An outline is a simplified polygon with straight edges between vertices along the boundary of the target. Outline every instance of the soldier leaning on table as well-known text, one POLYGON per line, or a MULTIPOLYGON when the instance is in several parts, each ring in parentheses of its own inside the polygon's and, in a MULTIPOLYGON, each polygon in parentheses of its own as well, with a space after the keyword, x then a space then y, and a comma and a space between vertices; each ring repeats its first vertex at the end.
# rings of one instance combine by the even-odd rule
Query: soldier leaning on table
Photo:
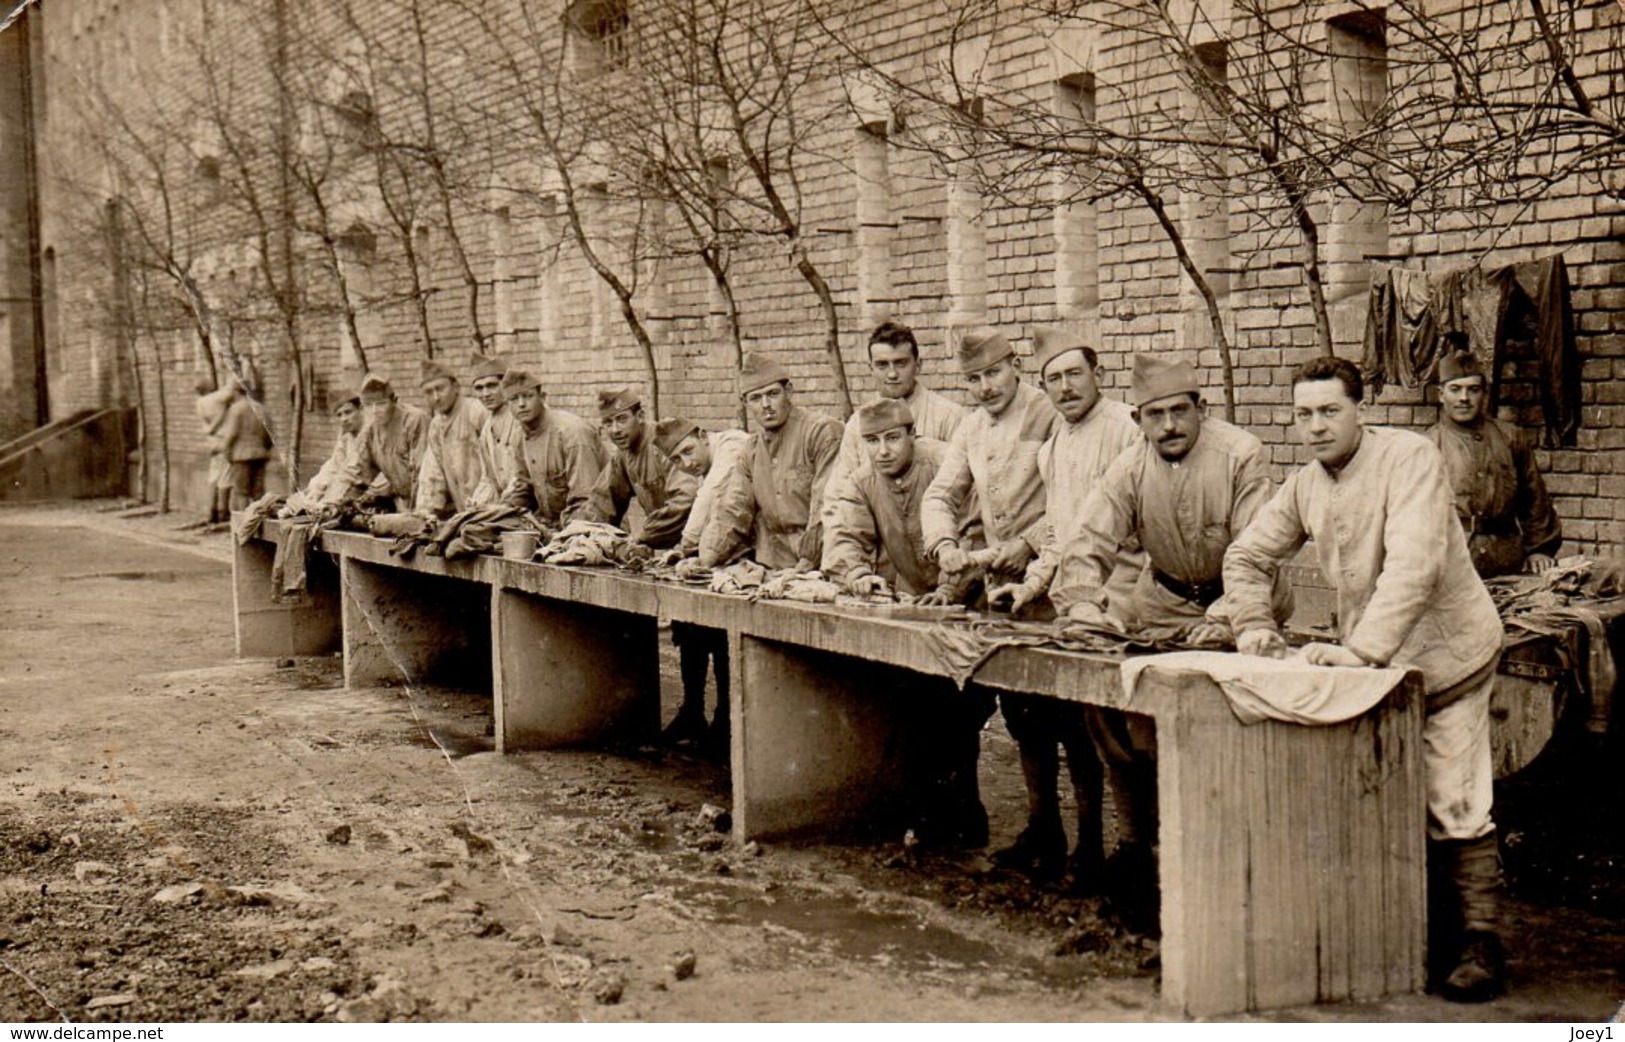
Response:
MULTIPOLYGON (((1116 630, 1181 638, 1193 644, 1227 645, 1231 639, 1222 575, 1225 550, 1259 511, 1273 491, 1263 445, 1253 434, 1206 414, 1196 372, 1189 363, 1136 354, 1131 388, 1143 436, 1113 460, 1080 505, 1075 535, 1064 548, 1050 592, 1057 610, 1074 621, 1116 630), (1138 544, 1147 562, 1127 595, 1113 604, 1107 596, 1108 583, 1121 566, 1123 548, 1138 544)), ((1109 900, 1134 929, 1155 930, 1157 909, 1155 729, 1148 718, 1135 714, 1087 706, 1087 727, 1105 768, 1117 815, 1118 844, 1104 867, 1102 882, 1109 900)), ((1268 606, 1276 619, 1290 615, 1290 588, 1277 577, 1268 606)))
POLYGON ((1364 423, 1364 385, 1358 369, 1346 360, 1324 357, 1299 366, 1292 383, 1294 426, 1313 459, 1294 473, 1225 554, 1224 575, 1239 651, 1280 656, 1285 646, 1269 607, 1271 580, 1308 540, 1313 541, 1322 571, 1336 588, 1340 645, 1311 644, 1304 650, 1310 663, 1334 666, 1409 666, 1421 671, 1427 698, 1423 756, 1427 782, 1430 982, 1449 1000, 1484 1002, 1504 989, 1504 956, 1498 930, 1500 867, 1494 822, 1489 703, 1504 636, 1498 613, 1474 565, 1455 507, 1444 460, 1426 436, 1364 423))
POLYGON ((502 383, 505 399, 523 428, 523 439, 512 448, 509 463, 515 475, 501 496, 502 504, 530 511, 543 523, 554 528, 586 515, 593 487, 604 465, 602 443, 592 425, 573 413, 546 406, 546 394, 537 378, 525 370, 512 369, 507 372, 502 383))
MULTIPOLYGON (((672 622, 672 639, 678 648, 683 697, 679 711, 662 733, 662 741, 669 745, 696 743, 713 758, 724 759, 729 755, 730 729, 730 678, 726 631, 677 621, 672 622), (718 703, 708 729, 705 717, 705 689, 708 670, 715 670, 718 703)), ((712 515, 720 492, 731 476, 750 438, 741 430, 706 431, 693 421, 670 417, 656 423, 654 440, 657 450, 699 483, 677 547, 666 554, 667 562, 697 569, 700 541, 712 515)))

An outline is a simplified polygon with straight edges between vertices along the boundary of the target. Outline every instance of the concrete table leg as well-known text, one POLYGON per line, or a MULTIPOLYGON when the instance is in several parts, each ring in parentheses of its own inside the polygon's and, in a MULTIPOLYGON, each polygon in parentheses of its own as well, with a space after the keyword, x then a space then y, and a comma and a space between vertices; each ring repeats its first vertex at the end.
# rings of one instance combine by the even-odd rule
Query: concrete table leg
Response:
POLYGON ((656 618, 539 597, 512 588, 494 587, 491 600, 492 662, 497 749, 506 752, 618 741, 652 741, 660 726, 658 622, 656 618))
POLYGON ((745 636, 738 638, 734 660, 732 749, 735 835, 737 840, 887 823, 909 792, 927 753, 910 724, 930 708, 911 695, 913 673, 850 658, 745 636))
POLYGON ((1365 1001, 1416 990, 1422 985, 1425 932, 1425 793, 1421 753, 1422 693, 1414 674, 1382 704, 1356 720, 1324 727, 1268 722, 1244 726, 1235 719, 1222 692, 1204 675, 1151 669, 1142 676, 1134 701, 1157 718, 1163 992, 1166 999, 1191 1015, 1209 1015, 1328 1001, 1365 1001))
POLYGON ((490 659, 489 592, 483 584, 375 565, 344 556, 341 560, 341 577, 345 686, 357 687, 442 680, 470 690, 488 689, 490 659))
POLYGON ((244 544, 234 542, 233 571, 233 592, 237 656, 242 658, 329 655, 341 649, 341 620, 338 570, 331 557, 320 552, 309 555, 306 594, 273 600, 275 592, 271 578, 277 545, 260 539, 244 544))

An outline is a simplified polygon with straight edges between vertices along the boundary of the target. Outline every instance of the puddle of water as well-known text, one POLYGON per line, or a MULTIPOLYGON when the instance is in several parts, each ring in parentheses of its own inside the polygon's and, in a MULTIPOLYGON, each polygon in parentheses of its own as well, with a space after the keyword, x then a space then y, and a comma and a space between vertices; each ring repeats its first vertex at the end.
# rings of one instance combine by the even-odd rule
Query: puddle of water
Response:
MULTIPOLYGON (((149 581, 173 583, 184 577, 182 572, 172 570, 161 570, 157 571, 114 571, 66 575, 59 577, 61 581, 76 581, 102 579, 111 579, 125 581, 149 581)), ((189 573, 195 575, 204 573, 189 573)))
POLYGON ((787 928, 830 950, 851 957, 880 961, 892 966, 919 969, 1006 966, 1009 960, 988 944, 900 912, 886 912, 865 908, 855 899, 809 895, 763 895, 731 889, 697 888, 692 896, 742 920, 787 928))

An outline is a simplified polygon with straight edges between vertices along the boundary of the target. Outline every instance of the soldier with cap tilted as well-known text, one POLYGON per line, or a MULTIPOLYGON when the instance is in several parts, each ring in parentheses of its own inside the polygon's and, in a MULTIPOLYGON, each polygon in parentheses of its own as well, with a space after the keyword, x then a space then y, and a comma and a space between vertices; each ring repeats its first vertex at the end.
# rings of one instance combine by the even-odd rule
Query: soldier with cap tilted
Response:
POLYGON ((498 490, 484 462, 482 439, 490 417, 483 405, 461 394, 457 378, 448 368, 433 360, 423 361, 419 379, 430 410, 430 419, 418 481, 415 511, 429 518, 440 518, 495 500, 498 490))
POLYGON ((335 513, 342 504, 362 499, 379 473, 387 479, 387 495, 393 499, 395 512, 407 512, 412 509, 429 421, 427 415, 415 406, 398 402, 392 384, 381 376, 369 374, 362 383, 359 395, 366 418, 355 454, 346 467, 340 480, 333 483, 324 498, 324 512, 335 513))
POLYGON ((649 547, 663 549, 675 545, 680 539, 699 485, 695 478, 672 464, 669 458, 654 446, 655 425, 645 417, 640 397, 631 387, 601 390, 598 397, 601 421, 615 449, 592 489, 586 516, 620 526, 634 497, 645 515, 635 539, 649 547))

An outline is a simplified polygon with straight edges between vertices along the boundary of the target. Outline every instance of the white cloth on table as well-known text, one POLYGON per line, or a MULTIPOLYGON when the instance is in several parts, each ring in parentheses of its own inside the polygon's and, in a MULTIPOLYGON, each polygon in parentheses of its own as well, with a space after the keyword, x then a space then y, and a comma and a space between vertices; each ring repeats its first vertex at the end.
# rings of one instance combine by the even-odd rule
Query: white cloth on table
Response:
POLYGON ((1402 679, 1406 670, 1393 668, 1311 666, 1299 655, 1278 659, 1229 652, 1191 651, 1139 656, 1126 660, 1120 668, 1126 702, 1132 702, 1141 675, 1149 668, 1204 673, 1226 694, 1233 712, 1243 725, 1272 720, 1308 725, 1324 725, 1342 722, 1363 714, 1382 700, 1402 679))

